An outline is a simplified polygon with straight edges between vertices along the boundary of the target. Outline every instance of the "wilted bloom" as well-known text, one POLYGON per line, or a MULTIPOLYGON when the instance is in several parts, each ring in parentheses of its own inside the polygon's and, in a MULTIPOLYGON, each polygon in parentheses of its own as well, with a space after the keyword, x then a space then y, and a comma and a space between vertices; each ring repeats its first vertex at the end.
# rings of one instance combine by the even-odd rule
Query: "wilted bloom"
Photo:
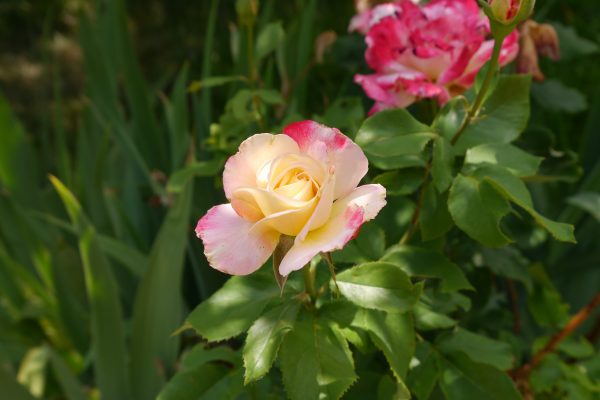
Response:
MULTIPOLYGON (((478 72, 491 57, 493 49, 493 40, 486 40, 490 32, 489 23, 479 8, 475 0, 433 0, 423 6, 418 6, 409 0, 403 0, 392 4, 386 4, 375 7, 372 11, 373 15, 384 12, 384 17, 378 19, 374 17, 366 36, 367 49, 366 58, 368 65, 376 71, 373 75, 355 75, 355 81, 362 86, 368 96, 377 101, 370 113, 389 108, 405 107, 422 98, 436 98, 441 105, 448 101, 451 97, 462 93, 472 85, 478 72), (389 7, 393 7, 395 11, 391 13, 387 11, 389 7)), ((518 50, 518 33, 514 32, 505 39, 500 56, 500 64, 505 65, 516 57, 518 50)))
POLYGON ((362 224, 375 217, 385 204, 385 188, 376 184, 357 186, 368 169, 368 161, 360 148, 337 129, 324 126, 311 120, 289 124, 279 136, 266 133, 254 135, 241 144, 238 152, 226 162, 223 178, 224 192, 230 203, 215 206, 197 223, 196 234, 203 240, 205 253, 211 266, 223 272, 235 275, 244 275, 252 273, 265 263, 276 247, 282 234, 295 237, 294 244, 281 261, 279 271, 282 277, 303 267, 317 254, 342 248, 355 235, 362 224))
POLYGON ((521 73, 530 73, 535 80, 541 81, 545 78, 539 66, 538 55, 543 55, 555 61, 560 60, 560 45, 558 36, 553 26, 548 24, 539 24, 532 20, 527 20, 519 28, 521 35, 520 41, 521 45, 517 61, 517 71, 521 73))

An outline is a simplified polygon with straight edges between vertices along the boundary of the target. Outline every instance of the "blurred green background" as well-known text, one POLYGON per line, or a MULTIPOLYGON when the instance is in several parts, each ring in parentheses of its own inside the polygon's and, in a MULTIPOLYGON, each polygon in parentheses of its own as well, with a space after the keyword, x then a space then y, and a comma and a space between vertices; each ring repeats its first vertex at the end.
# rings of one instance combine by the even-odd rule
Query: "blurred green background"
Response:
MULTIPOLYGON (((353 136, 371 105, 353 81, 353 74, 368 70, 363 60, 364 44, 361 36, 347 33, 347 24, 355 12, 352 0, 262 0, 255 16, 253 1, 213 0, 191 1, 177 0, 0 0, 0 391, 6 399, 31 398, 72 399, 97 398, 99 389, 105 399, 153 399, 177 369, 179 356, 200 339, 188 331, 171 338, 191 309, 221 286, 227 277, 209 268, 193 231, 195 222, 210 206, 224 202, 220 178, 222 164, 244 138, 259 131, 277 132, 286 122, 307 118, 320 120, 353 136)), ((562 61, 541 60, 547 82, 534 84, 532 119, 519 145, 546 159, 540 179, 530 183, 536 204, 542 213, 577 225, 578 246, 556 244, 529 232, 517 244, 530 261, 545 264, 553 289, 540 294, 543 307, 579 310, 600 287, 600 207, 597 202, 600 185, 600 8, 595 0, 538 0, 535 20, 554 24, 562 41, 562 61)), ((482 289, 479 309, 464 320, 483 325, 496 314, 484 314, 488 286, 482 289)), ((386 240, 397 241, 408 221, 399 215, 386 240)), ((390 199, 389 214, 412 207, 411 199, 390 199)), ((523 335, 532 338, 545 329, 531 323, 523 335)))

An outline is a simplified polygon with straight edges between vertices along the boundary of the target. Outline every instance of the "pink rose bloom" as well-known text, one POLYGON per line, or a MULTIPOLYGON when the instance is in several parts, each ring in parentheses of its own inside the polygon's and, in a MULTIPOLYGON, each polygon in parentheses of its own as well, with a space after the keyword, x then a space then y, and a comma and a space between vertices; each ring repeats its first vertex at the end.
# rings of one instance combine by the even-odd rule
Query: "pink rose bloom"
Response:
POLYGON ((238 152, 226 162, 223 178, 225 194, 230 203, 213 207, 197 224, 196 234, 203 241, 205 255, 213 268, 232 275, 245 275, 254 272, 266 262, 276 248, 281 235, 295 236, 293 245, 280 263, 279 272, 283 276, 302 268, 317 254, 341 248, 353 238, 363 223, 374 218, 386 203, 384 187, 374 184, 357 186, 368 170, 368 161, 360 148, 337 129, 324 126, 311 120, 289 124, 279 136, 266 133, 254 135, 241 144, 238 152))
MULTIPOLYGON (((368 65, 376 71, 373 75, 355 75, 355 82, 361 85, 368 96, 376 101, 371 113, 390 108, 403 108, 422 98, 436 98, 441 105, 447 102, 451 97, 462 93, 472 85, 479 71, 491 57, 493 48, 493 40, 486 40, 490 32, 489 23, 479 8, 475 0, 433 0, 424 6, 417 6, 409 0, 402 0, 393 4, 396 11, 378 20, 370 26, 366 38, 367 47, 366 58, 368 65)), ((518 52, 518 34, 516 30, 505 39, 500 57, 500 64, 504 65, 514 60, 518 52)), ((378 7, 389 7, 388 3, 370 10, 376 16, 378 7)))

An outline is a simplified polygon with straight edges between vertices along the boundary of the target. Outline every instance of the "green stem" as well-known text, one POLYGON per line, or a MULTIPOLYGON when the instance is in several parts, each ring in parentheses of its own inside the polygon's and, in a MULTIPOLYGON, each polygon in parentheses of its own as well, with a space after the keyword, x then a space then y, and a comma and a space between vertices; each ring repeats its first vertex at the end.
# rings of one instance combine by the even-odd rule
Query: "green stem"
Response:
POLYGON ((498 68, 500 55, 504 38, 495 41, 491 60, 483 83, 478 93, 475 101, 471 107, 467 115, 464 119, 460 127, 452 138, 451 143, 453 146, 458 141, 469 125, 478 114, 482 106, 493 79, 495 73, 498 68))
POLYGON ((308 264, 303 268, 303 272, 306 292, 310 297, 313 303, 316 298, 315 281, 316 269, 312 268, 310 264, 308 264))

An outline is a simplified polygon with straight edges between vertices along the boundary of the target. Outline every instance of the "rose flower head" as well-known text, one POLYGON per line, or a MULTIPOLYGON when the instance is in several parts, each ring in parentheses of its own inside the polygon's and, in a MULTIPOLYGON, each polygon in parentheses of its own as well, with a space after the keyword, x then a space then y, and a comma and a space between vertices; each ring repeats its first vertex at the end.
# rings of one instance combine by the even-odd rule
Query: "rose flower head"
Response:
MULTIPOLYGON (((355 75, 355 82, 361 85, 368 96, 376 102, 370 113, 390 108, 403 108, 423 98, 434 98, 442 105, 452 97, 461 94, 473 84, 479 71, 491 57, 493 49, 493 40, 488 39, 490 32, 489 23, 474 0, 433 0, 422 6, 416 5, 410 0, 403 0, 392 4, 385 4, 375 7, 372 11, 373 15, 386 14, 381 18, 372 20, 366 36, 367 49, 365 57, 368 64, 376 73, 366 75, 355 75), (394 7, 394 12, 379 12, 378 7, 394 7)), ((500 56, 500 65, 504 65, 514 60, 518 52, 518 34, 516 30, 505 39, 500 56)))
POLYGON ((313 121, 290 123, 280 135, 265 133, 253 135, 241 144, 237 153, 228 159, 224 169, 223 180, 225 194, 230 203, 213 207, 199 221, 196 228, 197 236, 203 241, 205 254, 212 268, 233 275, 245 275, 254 272, 266 262, 277 246, 282 235, 295 237, 293 245, 280 262, 279 271, 282 277, 303 267, 317 254, 341 248, 354 237, 363 223, 374 218, 385 205, 385 188, 377 184, 357 186, 368 170, 368 161, 360 148, 337 129, 324 126, 313 121))

